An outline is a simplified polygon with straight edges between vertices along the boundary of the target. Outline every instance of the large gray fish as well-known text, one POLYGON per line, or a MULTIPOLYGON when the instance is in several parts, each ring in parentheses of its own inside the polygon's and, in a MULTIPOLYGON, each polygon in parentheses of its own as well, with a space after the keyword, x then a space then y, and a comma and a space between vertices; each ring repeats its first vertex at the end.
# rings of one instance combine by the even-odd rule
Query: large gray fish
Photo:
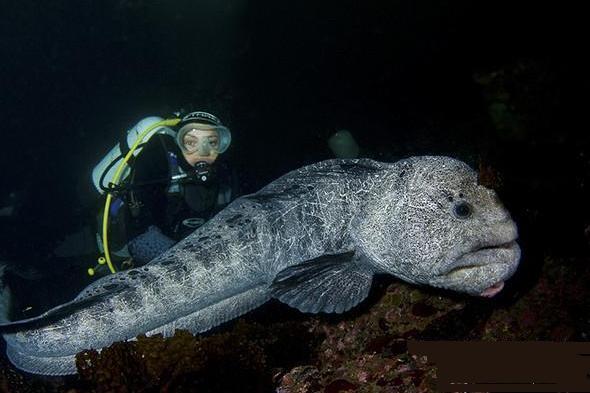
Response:
POLYGON ((328 160, 293 171, 253 194, 239 198, 187 238, 145 266, 105 277, 89 286, 73 301, 53 309, 36 318, 5 324, 3 328, 9 358, 18 368, 37 374, 60 375, 76 373, 75 354, 89 348, 99 349, 117 341, 130 340, 142 333, 172 335, 176 328, 198 333, 245 313, 274 297, 304 312, 344 312, 361 302, 368 294, 374 273, 388 273, 412 283, 450 289, 474 295, 492 296, 501 290, 504 282, 516 269, 520 256, 516 225, 493 191, 478 184, 477 173, 465 164, 452 158, 424 156, 411 158, 390 164, 367 160, 328 160))

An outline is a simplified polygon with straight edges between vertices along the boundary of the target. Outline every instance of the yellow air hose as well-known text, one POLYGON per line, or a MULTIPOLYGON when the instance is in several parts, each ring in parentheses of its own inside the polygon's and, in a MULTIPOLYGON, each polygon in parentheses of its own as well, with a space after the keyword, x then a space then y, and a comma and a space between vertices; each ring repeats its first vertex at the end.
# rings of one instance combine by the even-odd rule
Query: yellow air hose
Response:
MULTIPOLYGON (((139 136, 136 141, 125 156, 123 161, 119 165, 112 179, 111 184, 118 185, 123 170, 136 149, 143 141, 143 140, 148 133, 158 127, 167 126, 175 126, 182 120, 178 118, 166 119, 155 123, 146 128, 139 136)), ((108 244, 108 228, 109 212, 112 199, 112 193, 107 193, 103 216, 102 235, 102 239, 104 251, 104 257, 106 260, 107 265, 111 273, 115 273, 116 271, 110 257, 110 252, 108 244)))

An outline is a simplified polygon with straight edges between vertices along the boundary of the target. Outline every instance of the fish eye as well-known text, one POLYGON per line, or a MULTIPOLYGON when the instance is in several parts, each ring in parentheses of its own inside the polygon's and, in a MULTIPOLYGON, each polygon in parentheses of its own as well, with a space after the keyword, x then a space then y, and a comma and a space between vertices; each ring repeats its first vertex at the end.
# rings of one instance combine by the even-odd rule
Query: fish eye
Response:
POLYGON ((457 203, 456 203, 453 208, 453 212, 456 218, 463 219, 469 218, 472 214, 472 210, 473 210, 470 204, 466 202, 462 201, 457 203))

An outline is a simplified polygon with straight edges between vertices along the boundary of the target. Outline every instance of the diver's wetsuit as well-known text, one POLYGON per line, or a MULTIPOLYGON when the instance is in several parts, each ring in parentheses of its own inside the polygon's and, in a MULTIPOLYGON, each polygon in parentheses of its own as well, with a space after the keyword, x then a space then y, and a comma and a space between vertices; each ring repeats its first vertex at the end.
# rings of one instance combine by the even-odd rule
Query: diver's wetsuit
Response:
POLYGON ((179 241, 195 230, 195 226, 185 225, 187 218, 193 221, 207 221, 235 197, 237 185, 236 177, 223 162, 217 161, 212 165, 208 180, 204 182, 190 175, 179 181, 171 181, 172 176, 181 173, 192 174, 195 170, 184 158, 180 149, 171 135, 157 134, 145 145, 133 164, 133 172, 131 178, 131 191, 127 196, 127 203, 133 205, 134 200, 140 204, 136 213, 131 209, 127 226, 127 239, 132 240, 145 233, 151 226, 155 226, 167 237, 175 241, 179 241))

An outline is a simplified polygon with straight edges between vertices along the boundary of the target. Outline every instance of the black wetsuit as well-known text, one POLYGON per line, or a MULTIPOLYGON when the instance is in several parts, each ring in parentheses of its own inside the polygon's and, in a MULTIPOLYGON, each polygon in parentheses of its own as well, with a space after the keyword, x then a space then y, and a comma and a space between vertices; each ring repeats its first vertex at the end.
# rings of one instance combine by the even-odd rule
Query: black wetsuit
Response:
POLYGON ((184 158, 180 149, 171 135, 157 134, 150 139, 135 160, 131 177, 131 193, 127 195, 127 203, 139 202, 138 212, 130 214, 127 230, 128 241, 143 233, 151 226, 155 226, 161 230, 163 234, 176 241, 180 240, 196 229, 182 224, 186 219, 199 218, 206 221, 225 206, 231 199, 235 198, 237 183, 235 176, 221 160, 212 165, 208 180, 204 182, 192 176, 194 169, 184 158), (172 182, 171 177, 182 172, 190 175, 178 182, 172 182))

